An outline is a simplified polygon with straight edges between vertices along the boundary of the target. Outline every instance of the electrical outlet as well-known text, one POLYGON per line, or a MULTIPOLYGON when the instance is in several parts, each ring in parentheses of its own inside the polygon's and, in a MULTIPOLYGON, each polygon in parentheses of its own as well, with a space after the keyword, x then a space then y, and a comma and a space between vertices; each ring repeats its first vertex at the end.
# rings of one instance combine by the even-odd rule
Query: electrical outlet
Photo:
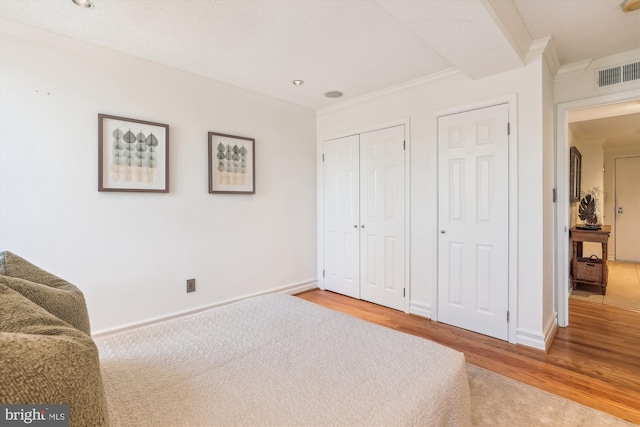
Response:
POLYGON ((191 292, 195 292, 196 288, 196 286, 195 279, 188 279, 187 282, 187 293, 191 292))

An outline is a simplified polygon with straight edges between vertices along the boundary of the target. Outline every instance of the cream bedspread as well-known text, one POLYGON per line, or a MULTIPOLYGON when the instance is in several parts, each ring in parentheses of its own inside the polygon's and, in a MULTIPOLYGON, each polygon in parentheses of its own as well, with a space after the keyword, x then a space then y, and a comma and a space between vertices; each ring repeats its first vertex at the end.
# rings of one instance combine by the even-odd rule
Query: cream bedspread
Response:
POLYGON ((463 354, 427 340, 375 325, 288 295, 268 295, 94 339, 98 347, 111 424, 115 426, 304 426, 327 425, 360 426, 395 426, 408 425, 447 426, 470 425, 470 395, 463 354))

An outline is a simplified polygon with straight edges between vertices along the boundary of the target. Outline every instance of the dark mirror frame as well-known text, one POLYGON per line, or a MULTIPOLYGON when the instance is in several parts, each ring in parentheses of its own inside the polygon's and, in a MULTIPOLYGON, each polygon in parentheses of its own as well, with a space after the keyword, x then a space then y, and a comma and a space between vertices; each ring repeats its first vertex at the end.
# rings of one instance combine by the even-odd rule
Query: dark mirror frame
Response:
POLYGON ((581 196, 581 154, 576 147, 570 147, 570 181, 569 196, 571 202, 576 202, 580 200, 581 196))

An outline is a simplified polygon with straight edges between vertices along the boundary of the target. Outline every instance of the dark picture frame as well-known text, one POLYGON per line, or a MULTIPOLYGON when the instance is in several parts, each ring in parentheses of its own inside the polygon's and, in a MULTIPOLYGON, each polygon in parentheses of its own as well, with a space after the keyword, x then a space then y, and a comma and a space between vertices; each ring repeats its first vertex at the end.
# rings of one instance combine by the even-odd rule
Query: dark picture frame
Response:
POLYGON ((169 125, 148 121, 103 114, 98 114, 98 191, 127 192, 150 192, 169 193, 169 125))
POLYGON ((576 147, 570 147, 570 172, 569 193, 570 201, 575 202, 579 201, 581 197, 581 154, 576 147))
POLYGON ((209 193, 234 194, 255 194, 255 139, 253 138, 232 135, 214 132, 208 132, 209 193))

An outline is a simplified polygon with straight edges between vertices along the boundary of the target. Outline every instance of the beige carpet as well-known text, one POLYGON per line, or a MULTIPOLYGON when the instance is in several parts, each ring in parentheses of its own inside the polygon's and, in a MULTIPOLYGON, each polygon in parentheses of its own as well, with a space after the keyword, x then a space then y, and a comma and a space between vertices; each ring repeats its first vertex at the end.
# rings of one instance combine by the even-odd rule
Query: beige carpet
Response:
POLYGON ((594 286, 578 285, 578 289, 572 290, 570 297, 576 299, 602 304, 632 309, 640 311, 640 264, 609 261, 608 266, 609 271, 606 295, 602 295, 599 287, 594 286))
POLYGON ((582 427, 635 426, 633 424, 605 413, 549 393, 476 366, 467 364, 467 370, 470 384, 472 420, 474 426, 508 427, 543 426, 582 427))

